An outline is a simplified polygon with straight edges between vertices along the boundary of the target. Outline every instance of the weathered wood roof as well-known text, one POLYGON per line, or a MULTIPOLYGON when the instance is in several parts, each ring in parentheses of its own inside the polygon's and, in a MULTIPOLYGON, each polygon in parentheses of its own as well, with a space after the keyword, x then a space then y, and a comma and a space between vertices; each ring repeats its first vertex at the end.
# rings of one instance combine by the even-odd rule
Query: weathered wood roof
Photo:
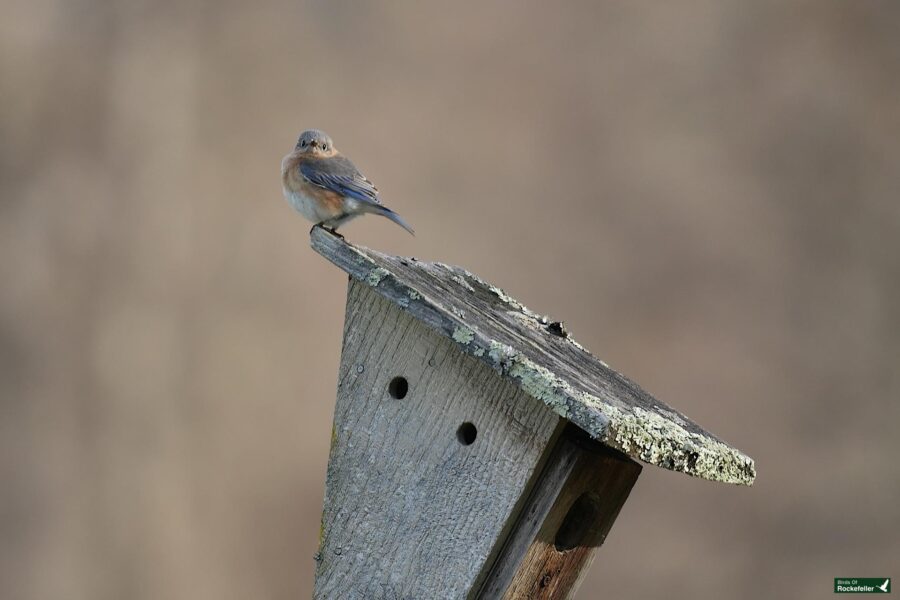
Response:
POLYGON ((356 279, 367 284, 429 326, 454 340, 461 350, 486 363, 597 440, 641 461, 708 480, 750 485, 756 476, 753 460, 695 424, 690 419, 656 399, 583 348, 566 333, 559 323, 549 321, 463 268, 389 255, 351 244, 317 226, 311 233, 311 247, 356 279))

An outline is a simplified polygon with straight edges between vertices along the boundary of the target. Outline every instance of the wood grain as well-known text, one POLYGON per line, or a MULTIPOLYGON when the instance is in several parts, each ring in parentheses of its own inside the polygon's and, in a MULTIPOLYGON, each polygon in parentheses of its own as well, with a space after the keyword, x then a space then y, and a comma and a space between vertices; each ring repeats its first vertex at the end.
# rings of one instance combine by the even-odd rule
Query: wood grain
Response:
POLYGON ((437 333, 362 282, 350 281, 331 453, 328 466, 320 548, 316 572, 315 597, 324 599, 435 598, 464 598, 483 580, 508 534, 561 429, 559 416, 483 363, 460 351, 453 341, 437 333), (465 446, 456 434, 461 424, 470 422, 476 429, 474 442, 465 446), (394 377, 406 378, 407 394, 398 400, 388 390, 394 377))

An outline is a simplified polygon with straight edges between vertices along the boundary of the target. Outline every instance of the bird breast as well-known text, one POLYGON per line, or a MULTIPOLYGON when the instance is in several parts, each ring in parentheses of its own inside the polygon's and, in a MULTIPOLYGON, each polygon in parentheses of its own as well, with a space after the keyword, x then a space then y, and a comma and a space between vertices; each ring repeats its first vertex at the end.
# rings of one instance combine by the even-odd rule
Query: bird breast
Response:
POLYGON ((292 207, 309 220, 315 223, 331 220, 346 213, 345 200, 340 194, 311 184, 302 177, 299 170, 299 157, 288 155, 282 163, 283 194, 292 207))

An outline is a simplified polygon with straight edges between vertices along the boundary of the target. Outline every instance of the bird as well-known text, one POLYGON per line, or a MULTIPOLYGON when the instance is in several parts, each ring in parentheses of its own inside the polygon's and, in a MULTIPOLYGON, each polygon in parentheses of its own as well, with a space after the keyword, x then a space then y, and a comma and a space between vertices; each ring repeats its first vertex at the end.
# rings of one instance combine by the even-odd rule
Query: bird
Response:
POLYGON ((381 203, 378 191, 371 181, 360 172, 353 163, 336 149, 331 138, 322 130, 310 129, 301 133, 292 152, 284 157, 281 165, 284 196, 292 207, 316 226, 320 226, 341 237, 337 232, 338 227, 362 214, 374 214, 386 217, 414 236, 414 230, 399 215, 381 203))
POLYGON ((890 583, 890 579, 886 579, 882 585, 880 586, 876 586, 883 592, 888 592, 888 587, 890 583))

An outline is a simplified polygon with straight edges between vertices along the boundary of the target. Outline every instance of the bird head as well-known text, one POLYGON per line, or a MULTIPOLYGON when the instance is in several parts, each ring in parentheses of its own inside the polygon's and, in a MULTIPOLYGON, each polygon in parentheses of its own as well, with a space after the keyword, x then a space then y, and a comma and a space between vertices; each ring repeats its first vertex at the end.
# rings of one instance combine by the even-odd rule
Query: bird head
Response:
POLYGON ((320 130, 312 129, 302 132, 295 147, 295 151, 320 156, 331 156, 335 152, 333 143, 331 139, 327 134, 320 130))

